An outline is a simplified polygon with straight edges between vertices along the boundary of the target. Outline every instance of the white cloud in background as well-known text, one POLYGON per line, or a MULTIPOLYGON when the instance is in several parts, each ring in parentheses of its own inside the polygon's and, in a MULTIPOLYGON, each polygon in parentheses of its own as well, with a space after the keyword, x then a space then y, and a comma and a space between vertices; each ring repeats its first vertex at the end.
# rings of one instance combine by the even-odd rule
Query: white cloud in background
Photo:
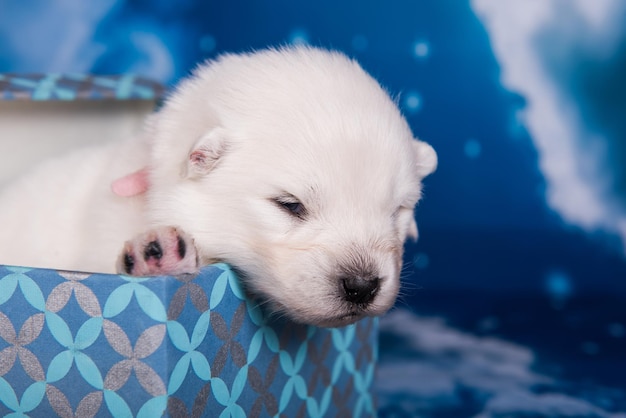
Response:
POLYGON ((103 51, 103 46, 93 42, 94 34, 98 23, 113 7, 115 0, 108 0, 96 2, 80 2, 72 0, 60 0, 52 2, 39 2, 36 7, 12 2, 9 12, 5 6, 0 21, 0 32, 3 36, 3 41, 7 43, 19 59, 20 65, 30 70, 54 72, 64 71, 70 66, 77 72, 88 71, 91 65, 103 51))
POLYGON ((376 389, 379 396, 379 406, 383 409, 400 405, 405 412, 424 412, 428 416, 436 416, 437 411, 448 411, 462 405, 468 393, 481 409, 474 418, 520 414, 527 416, 591 416, 599 418, 625 418, 626 414, 612 414, 582 399, 558 392, 556 379, 533 371, 534 355, 530 349, 499 339, 475 336, 448 326, 443 319, 419 317, 401 309, 392 312, 382 319, 380 325, 383 338, 390 338, 395 341, 393 349, 382 352, 386 357, 380 359, 376 380, 376 389), (543 387, 540 394, 532 390, 538 386, 543 387))
MULTIPOLYGON (((626 215, 617 210, 611 195, 612 179, 607 163, 607 139, 588 131, 582 122, 579 105, 567 90, 567 86, 548 72, 546 60, 556 58, 538 48, 538 38, 548 30, 552 30, 551 35, 558 44, 557 52, 565 55, 579 48, 594 55, 594 59, 610 59, 623 33, 623 12, 626 8, 626 2, 618 0, 471 0, 471 6, 486 28, 495 55, 501 67, 501 81, 504 87, 521 95, 527 100, 527 106, 522 111, 521 118, 539 153, 539 165, 547 184, 546 203, 567 222, 578 226, 588 231, 603 230, 620 235, 626 244, 626 215)), ((577 68, 566 68, 570 63, 562 62, 566 71, 574 72, 577 68)))
MULTIPOLYGON (((124 48, 137 50, 136 58, 133 62, 121 63, 127 72, 134 72, 161 81, 167 81, 173 76, 174 68, 172 57, 167 47, 154 31, 139 24, 135 28, 127 24, 116 26, 114 36, 122 38, 100 41, 96 40, 96 33, 102 23, 120 4, 119 0, 82 1, 78 0, 57 0, 53 1, 40 1, 33 5, 26 2, 12 1, 2 6, 3 10, 0 14, 0 35, 10 51, 18 66, 14 71, 39 72, 90 72, 97 60, 105 54, 112 44, 123 43, 124 48)), ((101 38, 107 35, 99 34, 101 38)))
POLYGON ((172 79, 174 75, 174 62, 170 52, 156 33, 150 32, 132 32, 129 36, 135 48, 142 52, 145 58, 134 61, 127 72, 135 73, 162 82, 166 82, 172 79))

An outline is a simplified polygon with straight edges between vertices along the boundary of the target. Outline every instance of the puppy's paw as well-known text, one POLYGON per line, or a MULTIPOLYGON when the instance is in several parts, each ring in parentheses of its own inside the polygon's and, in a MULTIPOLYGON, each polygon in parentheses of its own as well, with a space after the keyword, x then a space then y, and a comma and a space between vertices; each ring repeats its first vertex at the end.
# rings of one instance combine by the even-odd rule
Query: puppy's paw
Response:
POLYGON ((189 273, 196 273, 199 269, 197 252, 192 238, 177 227, 160 227, 139 235, 124 244, 124 248, 118 259, 116 267, 118 273, 136 276, 167 275, 177 275, 189 273))

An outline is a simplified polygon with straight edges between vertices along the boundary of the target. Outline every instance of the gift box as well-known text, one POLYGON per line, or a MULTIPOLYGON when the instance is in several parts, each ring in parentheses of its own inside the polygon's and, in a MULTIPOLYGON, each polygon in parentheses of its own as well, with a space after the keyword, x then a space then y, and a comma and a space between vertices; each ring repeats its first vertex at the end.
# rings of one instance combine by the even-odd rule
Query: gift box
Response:
MULTIPOLYGON (((0 265, 0 414, 7 416, 153 417, 160 416, 282 416, 286 417, 375 416, 375 405, 372 389, 377 353, 377 319, 369 318, 343 328, 330 329, 296 324, 263 311, 256 303, 246 297, 234 272, 225 263, 205 267, 198 275, 139 278, 120 275, 82 273, 0 265)), ((138 129, 142 118, 162 96, 161 86, 130 76, 103 77, 89 76, 28 76, 0 75, 1 109, 20 113, 22 122, 31 117, 29 127, 12 122, 24 148, 43 137, 52 144, 71 125, 84 126, 110 125, 120 121, 119 129, 96 133, 98 142, 138 129)), ((16 149, 15 155, 33 156, 8 143, 6 136, 0 142, 6 149, 16 149)), ((48 149, 56 152, 77 144, 70 141, 48 149)), ((0 181, 13 175, 13 167, 0 174, 0 181)))

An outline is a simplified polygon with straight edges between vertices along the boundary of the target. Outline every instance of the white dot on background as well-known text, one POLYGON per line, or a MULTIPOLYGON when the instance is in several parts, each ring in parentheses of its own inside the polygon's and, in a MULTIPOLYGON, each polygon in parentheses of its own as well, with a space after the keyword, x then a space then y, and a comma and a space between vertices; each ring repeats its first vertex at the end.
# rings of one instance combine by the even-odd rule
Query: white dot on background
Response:
POLYGON ((415 42, 413 48, 414 55, 419 58, 424 59, 422 58, 427 58, 430 54, 430 44, 426 41, 422 40, 418 40, 420 41, 415 42))
POLYGON ((564 308, 566 302, 570 299, 574 292, 572 280, 570 276, 564 272, 560 271, 552 271, 546 275, 544 284, 546 293, 547 293, 551 300, 551 304, 553 308, 559 310, 564 308))
POLYGON ((625 336, 626 334, 626 330, 624 326, 620 323, 612 323, 608 325, 607 329, 609 334, 613 337, 617 338, 621 338, 625 336))
POLYGON ((419 253, 414 256, 413 261, 414 266, 418 269, 422 270, 427 268, 429 264, 430 261, 428 255, 427 255, 423 253, 419 253))
POLYGON ((365 51, 368 47, 368 42, 367 38, 363 35, 355 35, 352 39, 352 47, 357 51, 365 51))
POLYGON ((404 97, 404 106, 407 111, 411 113, 414 113, 420 110, 422 106, 422 98, 420 94, 413 91, 411 91, 406 93, 404 97))
POLYGON ((206 35, 202 36, 199 43, 200 45, 200 49, 205 52, 211 52, 215 49, 216 45, 216 41, 214 37, 211 35, 206 35))
POLYGON ((289 36, 289 43, 293 45, 305 45, 309 44, 309 36, 307 31, 303 29, 300 28, 298 29, 293 30, 289 36))
POLYGON ((488 332, 493 331, 499 327, 500 325, 500 321, 497 317, 493 316, 489 316, 484 318, 479 321, 478 325, 478 329, 479 329, 484 332, 488 332))
POLYGON ((474 159, 480 156, 482 149, 480 142, 475 139, 471 138, 465 142, 464 151, 467 157, 474 159))
POLYGON ((583 343, 582 342, 581 349, 585 354, 590 355, 596 355, 599 353, 600 349, 599 345, 596 343, 592 341, 588 341, 583 343))
POLYGON ((564 273, 560 272, 551 272, 546 278, 546 289, 549 295, 553 297, 560 298, 566 298, 570 296, 572 292, 572 286, 570 278, 564 273))

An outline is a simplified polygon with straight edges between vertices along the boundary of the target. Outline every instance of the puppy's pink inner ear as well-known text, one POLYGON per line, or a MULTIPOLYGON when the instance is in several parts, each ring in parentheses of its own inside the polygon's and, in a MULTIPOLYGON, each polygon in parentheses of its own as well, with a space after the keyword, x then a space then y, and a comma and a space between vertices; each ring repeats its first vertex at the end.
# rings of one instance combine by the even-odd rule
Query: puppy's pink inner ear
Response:
POLYGON ((226 150, 227 146, 224 134, 221 129, 216 129, 199 139, 189 154, 186 175, 192 178, 196 178, 201 177, 207 174, 216 166, 226 150))
POLYGON ((111 183, 111 189, 115 195, 123 197, 130 197, 141 194, 147 191, 149 186, 148 179, 148 172, 147 168, 142 168, 142 169, 115 180, 111 183))
POLYGON ((221 151, 220 149, 215 149, 208 146, 202 146, 192 151, 189 156, 189 161, 195 172, 200 173, 208 173, 215 164, 219 158, 221 151))

